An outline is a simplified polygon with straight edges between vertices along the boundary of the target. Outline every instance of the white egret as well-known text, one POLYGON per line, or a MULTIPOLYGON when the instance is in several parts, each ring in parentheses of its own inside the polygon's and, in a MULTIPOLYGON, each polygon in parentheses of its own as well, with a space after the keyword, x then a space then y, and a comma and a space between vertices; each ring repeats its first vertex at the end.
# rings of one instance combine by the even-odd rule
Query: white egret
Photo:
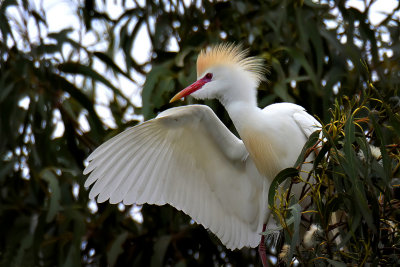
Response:
POLYGON ((267 204, 269 186, 278 172, 286 167, 292 167, 308 137, 319 123, 300 106, 289 103, 283 103, 270 105, 263 109, 257 108, 257 86, 265 77, 265 68, 261 59, 256 57, 247 57, 247 51, 233 44, 220 44, 200 53, 197 60, 197 81, 177 94, 171 101, 190 95, 198 99, 218 99, 226 109, 236 128, 241 140, 232 134, 207 105, 191 105, 168 109, 153 119, 131 128, 112 138, 100 146, 88 157, 89 163, 83 174, 91 173, 84 187, 94 184, 88 196, 92 199, 96 197, 98 202, 110 201, 110 203, 139 204, 146 203, 160 205, 169 204, 191 216, 194 220, 212 231, 228 249, 239 249, 243 247, 256 247, 260 241, 261 234, 270 214, 267 204))

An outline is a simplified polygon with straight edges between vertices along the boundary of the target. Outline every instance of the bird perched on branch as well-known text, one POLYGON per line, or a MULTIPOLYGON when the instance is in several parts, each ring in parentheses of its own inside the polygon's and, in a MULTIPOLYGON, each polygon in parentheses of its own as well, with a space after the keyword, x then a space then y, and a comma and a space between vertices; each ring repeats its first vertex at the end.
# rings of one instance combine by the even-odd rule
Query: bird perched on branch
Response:
POLYGON ((247 57, 248 52, 233 44, 221 44, 200 52, 197 61, 197 81, 180 92, 172 98, 171 102, 190 95, 198 99, 218 99, 226 109, 236 128, 241 140, 231 133, 207 105, 190 105, 168 109, 153 119, 126 130, 98 147, 88 158, 89 163, 83 174, 90 174, 84 187, 94 184, 88 196, 92 199, 96 197, 98 202, 110 201, 110 203, 139 204, 146 203, 160 205, 169 204, 191 216, 194 220, 212 231, 228 249, 239 249, 243 247, 256 247, 260 242, 261 233, 270 214, 267 203, 270 184, 279 171, 288 167, 292 167, 308 137, 319 123, 300 106, 289 103, 283 103, 270 105, 263 109, 257 108, 257 87, 265 78, 265 68, 262 59, 255 57, 247 57))

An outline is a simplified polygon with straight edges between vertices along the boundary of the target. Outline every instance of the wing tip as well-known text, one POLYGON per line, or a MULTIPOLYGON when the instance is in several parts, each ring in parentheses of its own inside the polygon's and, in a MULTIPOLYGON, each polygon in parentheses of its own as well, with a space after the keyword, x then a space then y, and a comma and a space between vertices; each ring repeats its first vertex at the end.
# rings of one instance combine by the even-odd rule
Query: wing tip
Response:
POLYGON ((91 180, 90 175, 86 180, 84 184, 85 189, 87 189, 99 178, 93 179, 92 178, 91 180))
POLYGON ((99 193, 95 193, 92 189, 89 193, 89 198, 90 200, 94 200, 95 198, 98 194, 99 193))
MULTIPOLYGON (((98 196, 96 201, 98 202, 96 203, 103 203, 107 201, 108 199, 109 201, 109 196, 105 195, 100 193, 98 196)), ((117 204, 115 203, 110 203, 113 204, 117 204)))
POLYGON ((88 167, 90 166, 88 165, 83 171, 83 175, 86 175, 90 173, 91 171, 88 167))

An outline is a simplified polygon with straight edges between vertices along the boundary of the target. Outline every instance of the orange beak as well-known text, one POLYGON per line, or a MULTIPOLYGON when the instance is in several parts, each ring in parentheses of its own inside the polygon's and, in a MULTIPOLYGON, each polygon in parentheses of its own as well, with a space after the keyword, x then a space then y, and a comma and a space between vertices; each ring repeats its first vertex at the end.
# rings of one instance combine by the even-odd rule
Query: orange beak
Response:
POLYGON ((202 88, 207 82, 211 81, 211 79, 205 77, 198 80, 189 86, 177 93, 170 101, 170 103, 189 95, 198 90, 202 88))

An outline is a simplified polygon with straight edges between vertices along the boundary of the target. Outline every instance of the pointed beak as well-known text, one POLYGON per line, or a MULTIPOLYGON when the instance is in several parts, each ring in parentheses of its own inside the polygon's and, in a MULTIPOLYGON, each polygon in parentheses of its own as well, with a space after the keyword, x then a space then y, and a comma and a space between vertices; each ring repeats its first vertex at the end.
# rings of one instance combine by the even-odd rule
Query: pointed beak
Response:
POLYGON ((211 81, 211 79, 208 79, 204 77, 198 80, 189 86, 177 93, 170 101, 170 103, 189 95, 198 90, 202 88, 207 82, 211 81))

